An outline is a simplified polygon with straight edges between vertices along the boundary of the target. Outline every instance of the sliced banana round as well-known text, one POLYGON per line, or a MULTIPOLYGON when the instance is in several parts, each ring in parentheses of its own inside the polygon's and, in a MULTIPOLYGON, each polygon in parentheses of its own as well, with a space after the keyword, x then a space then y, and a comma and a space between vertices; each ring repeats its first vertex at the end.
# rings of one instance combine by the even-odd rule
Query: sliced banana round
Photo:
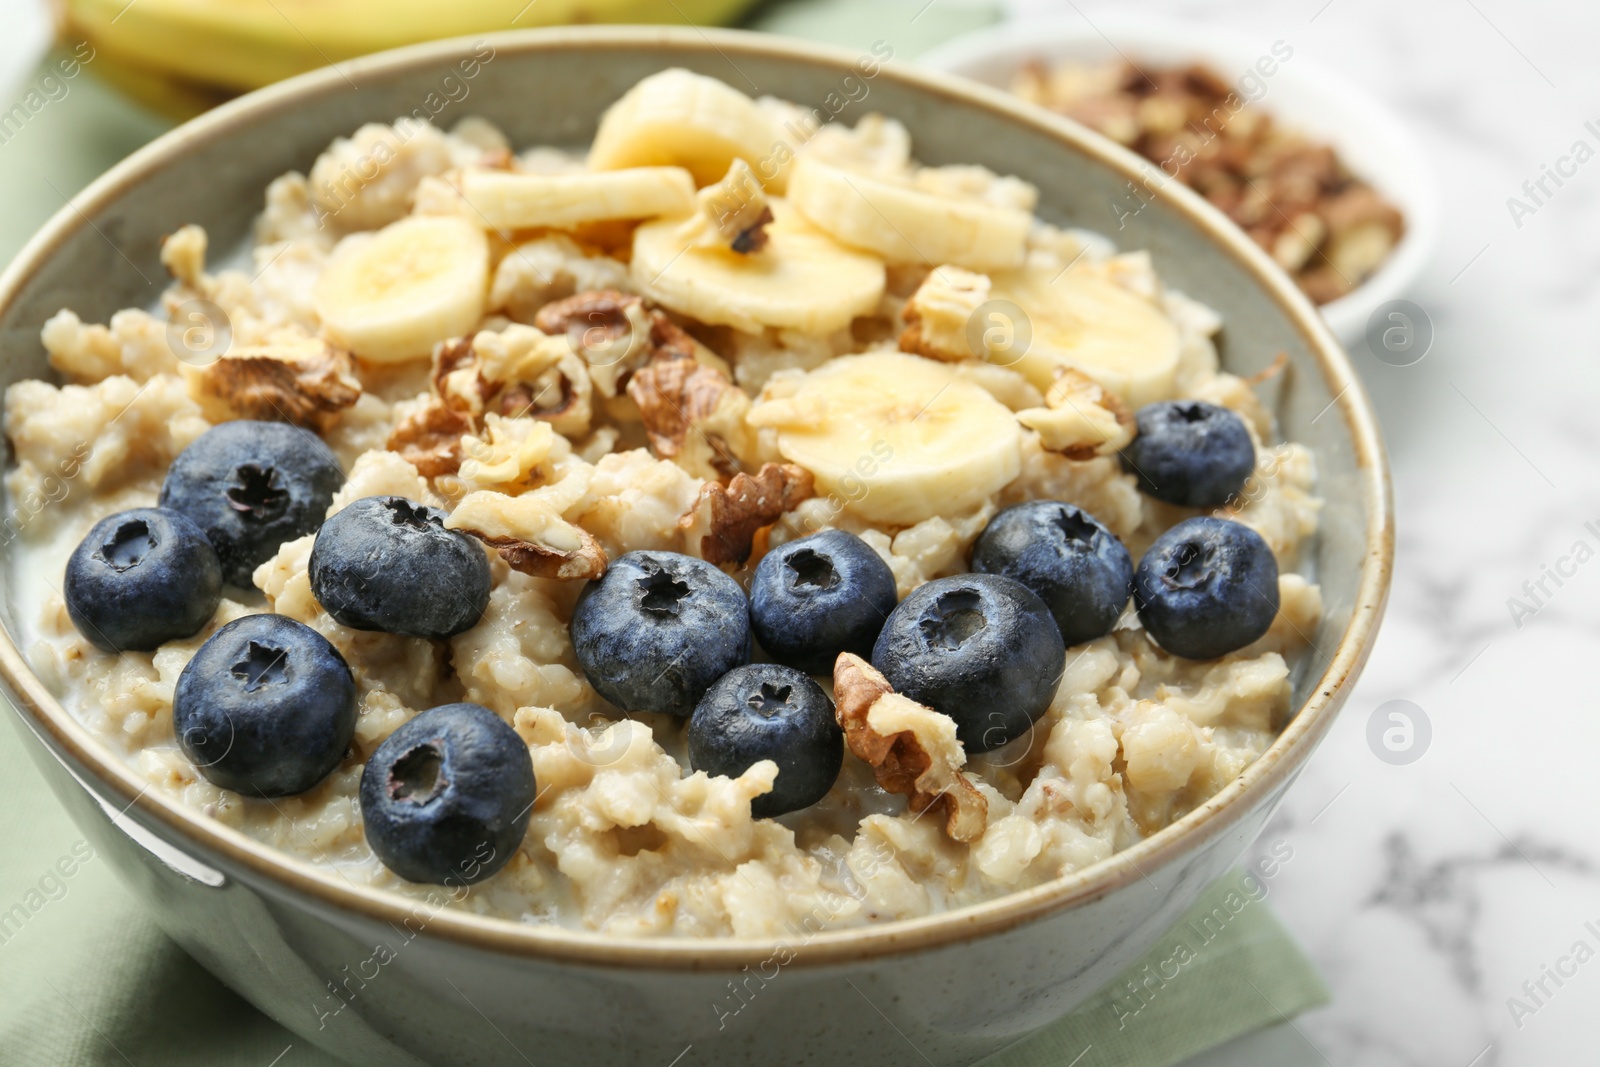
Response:
POLYGON ((667 308, 709 324, 725 325, 754 334, 769 326, 820 334, 835 331, 877 307, 885 286, 885 267, 877 258, 845 248, 806 223, 779 198, 769 201, 775 219, 765 227, 766 243, 760 251, 743 254, 705 243, 695 220, 666 219, 644 224, 635 231, 631 267, 634 281, 646 295, 667 308))
POLYGON ((952 365, 890 350, 836 358, 808 374, 792 395, 755 405, 746 419, 751 425, 777 429, 777 446, 784 458, 811 471, 820 489, 869 522, 908 526, 936 515, 951 515, 976 508, 1016 477, 1021 468, 1020 429, 1011 411, 978 385, 960 376, 952 365))
POLYGON ((431 355, 435 343, 471 332, 483 316, 489 273, 489 247, 484 231, 459 216, 413 216, 393 223, 366 239, 345 240, 316 282, 314 305, 328 339, 364 358, 377 361, 396 361, 431 355))
POLYGON ((855 130, 825 129, 802 149, 792 166, 787 194, 792 204, 811 222, 845 244, 877 252, 889 262, 949 265, 981 271, 1021 266, 1031 225, 1035 190, 1015 178, 1002 178, 978 167, 918 167, 899 157, 910 145, 900 125, 868 115, 855 130))
POLYGON ((603 114, 588 157, 591 169, 602 170, 661 165, 684 166, 700 186, 721 180, 734 158, 745 158, 769 187, 781 192, 781 172, 789 156, 780 133, 770 117, 752 99, 720 81, 674 67, 642 79, 603 114))
POLYGON ((1085 264, 1063 271, 1051 266, 992 273, 990 299, 1008 301, 1023 310, 1030 335, 1025 348, 1011 365, 1041 391, 1049 391, 1061 366, 1079 370, 1135 408, 1174 395, 1180 351, 1180 334, 1171 320, 1154 301, 1108 279, 1099 265, 1085 264))
POLYGON ((470 210, 465 217, 495 231, 541 227, 566 228, 590 222, 684 215, 695 209, 695 185, 689 172, 681 167, 653 166, 601 172, 553 173, 520 173, 500 170, 470 169, 461 174, 459 189, 470 210))

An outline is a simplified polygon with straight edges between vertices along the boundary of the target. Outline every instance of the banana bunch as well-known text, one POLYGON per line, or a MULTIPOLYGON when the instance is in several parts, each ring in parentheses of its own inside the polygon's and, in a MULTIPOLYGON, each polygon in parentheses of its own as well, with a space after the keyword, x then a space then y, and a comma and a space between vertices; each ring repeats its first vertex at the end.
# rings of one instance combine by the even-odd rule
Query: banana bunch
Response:
POLYGON ((91 68, 108 81, 173 118, 186 118, 228 97, 312 69, 381 50, 422 41, 511 29, 585 22, 718 24, 732 21, 754 3, 749 0, 553 0, 455 0, 450 4, 431 0, 147 0, 56 0, 57 19, 63 39, 87 40, 97 52, 91 68))

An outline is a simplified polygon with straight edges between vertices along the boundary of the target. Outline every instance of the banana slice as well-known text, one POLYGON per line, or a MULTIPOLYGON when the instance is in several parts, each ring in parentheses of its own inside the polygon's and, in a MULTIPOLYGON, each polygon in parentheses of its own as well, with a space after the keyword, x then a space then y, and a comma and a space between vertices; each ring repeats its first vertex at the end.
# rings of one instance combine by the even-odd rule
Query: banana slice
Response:
POLYGON ((843 243, 876 252, 891 263, 950 265, 983 272, 1022 265, 1036 191, 1015 178, 1001 178, 979 167, 919 167, 894 159, 904 138, 902 126, 869 116, 855 131, 824 129, 798 154, 789 177, 788 196, 793 206, 815 225, 843 243))
POLYGON ((317 280, 314 304, 327 338, 363 357, 374 361, 396 361, 431 355, 435 343, 471 332, 483 316, 489 275, 488 240, 481 229, 458 216, 412 216, 389 225, 364 241, 344 243, 317 280))
POLYGON ((1053 266, 992 273, 990 299, 1010 301, 1024 310, 1031 335, 1024 352, 1011 366, 1042 391, 1049 391, 1061 366, 1079 370, 1135 408, 1174 395, 1181 340, 1174 324, 1155 302, 1107 279, 1099 265, 1085 264, 1062 272, 1053 266))
POLYGON ((635 231, 631 268, 634 281, 646 295, 668 308, 704 322, 756 333, 768 326, 822 335, 849 325, 852 319, 876 309, 885 286, 885 268, 879 259, 842 247, 798 217, 780 198, 770 200, 774 220, 765 227, 766 244, 759 252, 741 253, 705 243, 696 220, 662 220, 644 224, 635 231))
POLYGON ((689 169, 698 185, 708 185, 723 178, 734 158, 745 158, 769 187, 781 192, 781 172, 790 155, 778 128, 753 100, 720 81, 674 67, 643 79, 608 109, 602 117, 588 157, 591 169, 601 170, 674 164, 689 169))
POLYGON ((696 208, 695 186, 689 172, 679 167, 641 167, 596 173, 541 174, 479 169, 466 170, 460 180, 460 193, 474 212, 467 217, 497 231, 539 227, 566 228, 589 222, 687 215, 696 208))
POLYGON ((756 405, 746 419, 752 426, 777 428, 777 446, 784 458, 811 471, 821 492, 832 495, 865 520, 894 525, 910 525, 935 515, 949 515, 976 508, 1014 479, 1020 471, 1020 429, 1012 413, 979 386, 961 377, 951 365, 890 350, 837 358, 808 374, 792 395, 756 405))

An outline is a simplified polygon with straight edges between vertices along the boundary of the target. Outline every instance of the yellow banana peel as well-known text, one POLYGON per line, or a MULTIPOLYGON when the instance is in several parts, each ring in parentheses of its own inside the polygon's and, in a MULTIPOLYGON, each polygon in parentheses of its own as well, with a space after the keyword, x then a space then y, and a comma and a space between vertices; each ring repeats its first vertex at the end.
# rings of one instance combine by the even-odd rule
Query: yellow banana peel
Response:
POLYGON ((58 0, 58 22, 69 39, 86 39, 101 53, 115 59, 120 70, 134 70, 150 77, 165 75, 203 86, 238 92, 253 89, 311 69, 369 53, 421 41, 502 30, 583 22, 718 24, 732 20, 753 4, 749 0, 213 0, 58 0))
POLYGON ((182 122, 214 107, 237 94, 234 90, 223 89, 134 65, 100 48, 87 69, 105 83, 150 110, 174 122, 182 122))

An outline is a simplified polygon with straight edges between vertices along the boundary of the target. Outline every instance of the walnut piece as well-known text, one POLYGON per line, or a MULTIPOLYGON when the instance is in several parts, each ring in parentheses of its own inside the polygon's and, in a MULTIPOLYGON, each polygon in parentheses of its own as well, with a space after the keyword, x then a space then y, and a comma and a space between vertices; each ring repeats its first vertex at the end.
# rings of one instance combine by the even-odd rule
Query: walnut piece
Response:
POLYGON ((970 359, 983 354, 974 350, 968 335, 969 326, 979 307, 989 299, 991 281, 988 276, 951 266, 940 266, 932 271, 912 296, 902 312, 907 324, 898 341, 900 350, 929 358, 952 362, 970 359))
POLYGON ((585 291, 543 306, 534 317, 535 327, 547 334, 565 337, 575 353, 586 363, 596 388, 607 398, 618 395, 636 369, 655 359, 698 358, 701 350, 692 338, 658 309, 646 308, 642 297, 615 290, 585 291))
POLYGON ((593 415, 592 385, 587 369, 562 338, 550 337, 525 325, 513 324, 500 331, 484 330, 469 339, 453 340, 436 347, 431 380, 435 394, 446 405, 465 414, 476 427, 488 413, 514 418, 525 414, 550 424, 555 431, 572 439, 588 434, 593 415))
POLYGON ((1057 377, 1045 397, 1046 407, 1017 411, 1017 422, 1038 432, 1043 448, 1075 460, 1087 460, 1099 456, 1114 455, 1131 442, 1135 434, 1135 417, 1121 398, 1081 372, 1070 368, 1058 368, 1057 377))
POLYGON ((694 504, 677 521, 692 552, 697 545, 701 558, 714 564, 742 564, 750 557, 757 532, 814 495, 814 481, 810 472, 794 464, 766 463, 755 476, 744 473, 735 474, 726 486, 710 480, 702 486, 694 504))
POLYGON ((390 433, 385 446, 413 465, 423 477, 434 478, 457 473, 463 460, 462 437, 473 429, 473 422, 467 414, 434 397, 423 407, 404 418, 390 433))
MULTIPOLYGON (((1263 101, 1244 100, 1235 85, 1204 65, 1137 67, 1118 58, 1104 63, 1067 62, 1050 68, 1036 63, 1022 66, 1013 83, 1014 92, 1086 124, 1136 151, 1224 211, 1278 262, 1313 300, 1323 304, 1344 295, 1378 269, 1404 235, 1404 217, 1372 186, 1350 171, 1334 149, 1274 120, 1263 101)), ((1137 201, 1127 200, 1126 210, 1139 211, 1137 201)))
POLYGON ((462 531, 493 547, 511 567, 530 576, 560 580, 594 579, 604 574, 609 562, 602 545, 586 530, 563 519, 549 499, 538 491, 515 497, 489 491, 476 491, 464 497, 446 519, 445 528, 462 531))
POLYGON ((961 769, 967 758, 956 736, 956 725, 952 719, 894 692, 885 677, 859 656, 842 652, 834 667, 835 712, 851 753, 871 766, 878 783, 888 792, 909 795, 912 811, 921 812, 939 803, 944 807, 947 834, 954 840, 968 844, 981 837, 987 825, 988 801, 961 769))
POLYGON ((287 422, 321 433, 330 429, 344 409, 356 404, 363 390, 354 375, 350 355, 319 340, 308 340, 235 348, 203 368, 184 364, 180 369, 186 379, 190 393, 210 422, 234 418, 287 422))
POLYGON ((636 372, 628 382, 627 393, 637 404, 652 448, 662 458, 673 458, 679 454, 695 423, 709 418, 725 403, 737 403, 737 396, 745 396, 722 372, 691 359, 667 359, 653 362, 636 372))
POLYGON ((740 255, 758 252, 766 246, 768 239, 765 228, 775 220, 762 183, 748 163, 741 158, 735 158, 722 180, 706 187, 697 194, 698 212, 686 225, 692 231, 685 234, 691 244, 725 247, 740 255))
POLYGON ((481 372, 481 362, 470 338, 457 338, 442 343, 435 348, 430 382, 436 395, 449 406, 475 416, 481 413, 493 392, 493 386, 481 372))

